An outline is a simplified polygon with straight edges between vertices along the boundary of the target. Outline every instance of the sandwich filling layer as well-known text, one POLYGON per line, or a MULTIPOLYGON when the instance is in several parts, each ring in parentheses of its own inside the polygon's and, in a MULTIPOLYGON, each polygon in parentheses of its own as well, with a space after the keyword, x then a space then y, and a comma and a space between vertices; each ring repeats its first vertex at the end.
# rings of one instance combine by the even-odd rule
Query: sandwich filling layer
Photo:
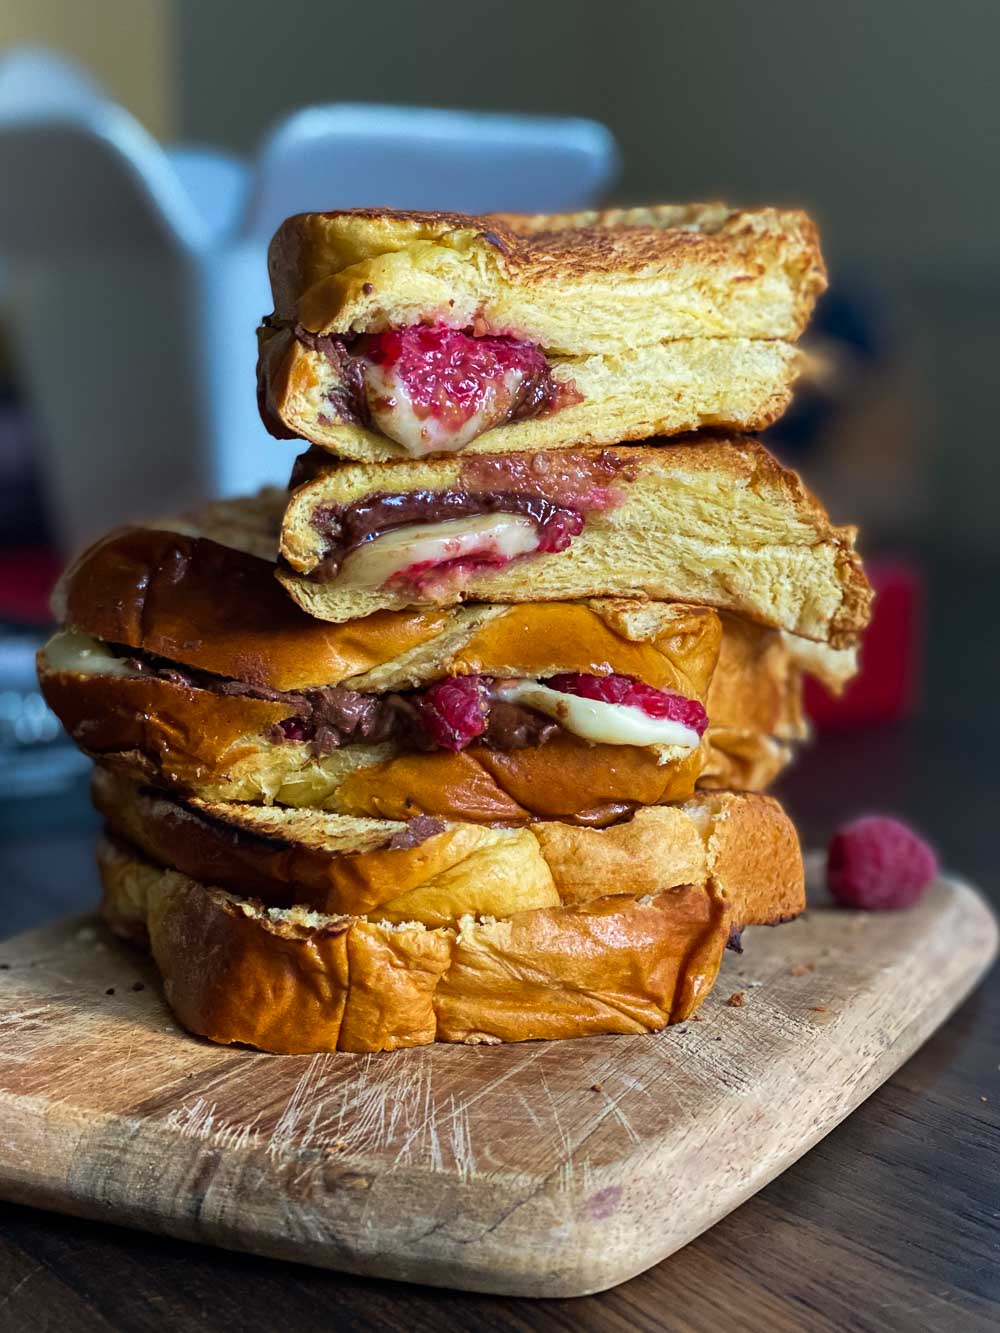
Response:
POLYGON ((64 631, 52 639, 44 652, 49 669, 80 674, 156 678, 185 689, 204 690, 224 697, 257 699, 286 706, 289 713, 270 729, 269 741, 307 743, 316 754, 328 754, 346 745, 392 742, 405 750, 459 752, 475 741, 496 750, 509 751, 542 745, 562 730, 594 744, 696 749, 709 721, 701 702, 673 691, 657 689, 629 676, 564 672, 545 679, 505 679, 482 674, 447 677, 419 690, 370 694, 334 685, 297 692, 281 691, 188 668, 135 650, 103 644, 85 635, 64 631))
POLYGON ((544 353, 536 343, 507 334, 482 334, 437 323, 417 325, 349 338, 313 333, 299 325, 294 334, 303 345, 325 357, 335 372, 336 384, 326 395, 334 417, 378 432, 401 446, 411 457, 459 451, 486 431, 506 423, 527 420, 581 400, 573 385, 555 381, 544 353))
MULTIPOLYGON (((625 498, 620 486, 632 479, 626 462, 605 452, 595 457, 567 455, 550 465, 545 455, 474 458, 464 465, 456 488, 372 493, 345 506, 321 505, 312 516, 312 525, 324 540, 324 555, 309 577, 318 582, 337 581, 341 586, 367 589, 396 588, 434 600, 484 569, 499 568, 528 555, 563 551, 583 532, 589 515, 613 510, 625 498)), ((295 487, 311 479, 316 461, 309 453, 299 460, 291 482, 295 487)))

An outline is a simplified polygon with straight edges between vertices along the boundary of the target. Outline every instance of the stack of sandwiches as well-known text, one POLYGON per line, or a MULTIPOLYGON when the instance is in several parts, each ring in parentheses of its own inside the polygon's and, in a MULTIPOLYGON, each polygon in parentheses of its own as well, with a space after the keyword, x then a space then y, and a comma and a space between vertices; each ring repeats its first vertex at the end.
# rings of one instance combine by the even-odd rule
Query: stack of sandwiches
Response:
POLYGON ((826 281, 812 224, 799 212, 704 205, 529 218, 359 211, 294 216, 278 230, 268 254, 275 308, 259 332, 259 403, 273 434, 307 441, 286 491, 217 502, 192 513, 110 533, 72 564, 56 593, 60 629, 39 656, 44 695, 95 766, 92 798, 107 823, 99 854, 106 918, 116 932, 151 948, 174 1014, 193 1033, 276 1052, 377 1051, 436 1041, 482 1043, 655 1030, 693 1014, 746 926, 788 921, 804 908, 802 859, 794 826, 766 790, 807 734, 800 698, 806 673, 837 691, 852 676, 872 597, 848 528, 833 527, 820 503, 751 436, 785 410, 800 361, 795 344, 826 281))

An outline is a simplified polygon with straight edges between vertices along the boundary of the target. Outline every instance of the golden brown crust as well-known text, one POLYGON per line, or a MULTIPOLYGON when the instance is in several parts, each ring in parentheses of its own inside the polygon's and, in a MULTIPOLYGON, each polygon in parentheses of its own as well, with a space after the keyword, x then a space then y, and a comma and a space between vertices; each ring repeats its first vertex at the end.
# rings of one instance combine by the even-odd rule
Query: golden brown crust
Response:
POLYGON ((461 327, 477 314, 495 328, 512 328, 558 352, 586 352, 627 331, 635 342, 690 336, 798 337, 826 281, 814 226, 804 214, 786 209, 731 210, 717 203, 558 215, 473 215, 362 210, 296 215, 281 225, 270 244, 269 267, 277 319, 298 321, 317 333, 361 331, 446 316, 461 327), (632 304, 647 315, 637 338, 627 319, 632 304), (571 322, 559 309, 574 298, 571 322))
POLYGON ((728 904, 711 890, 688 886, 645 898, 600 899, 576 908, 537 909, 495 922, 464 921, 458 929, 384 926, 356 918, 274 913, 173 872, 153 868, 124 845, 104 841, 99 850, 105 914, 112 927, 135 939, 144 919, 152 952, 163 979, 167 1000, 182 1025, 219 1043, 237 1042, 280 1053, 387 1050, 434 1041, 493 1042, 655 1030, 688 1017, 711 990, 729 933, 728 904))
POLYGON ((209 672, 284 691, 335 683, 367 671, 437 636, 450 617, 444 610, 379 613, 360 622, 336 627, 313 620, 292 604, 274 578, 274 563, 207 539, 153 528, 125 528, 112 532, 85 551, 63 576, 58 601, 64 623, 103 640, 141 650, 209 672))
POLYGON ((746 791, 762 791, 767 789, 795 757, 794 747, 786 742, 769 735, 743 729, 719 727, 710 729, 708 754, 697 784, 698 790, 731 789, 746 791))
POLYGON ((810 733, 802 707, 802 674, 788 637, 735 616, 723 613, 720 651, 705 705, 713 726, 718 729, 738 729, 770 736, 783 740, 804 740, 810 733))
MULTIPOLYGON (((590 516, 584 530, 565 552, 537 555, 476 576, 444 599, 504 602, 562 600, 614 596, 699 603, 835 646, 851 646, 869 621, 872 593, 855 550, 856 529, 835 526, 797 474, 781 467, 760 443, 740 437, 701 437, 655 447, 568 451, 546 455, 568 465, 575 459, 616 458, 622 466, 624 500, 617 508, 590 516)), ((453 489, 461 485, 463 460, 332 465, 317 456, 313 478, 293 491, 282 525, 281 552, 286 564, 278 576, 307 613, 332 621, 413 604, 413 595, 399 590, 360 591, 310 579, 326 554, 323 535, 313 521, 323 506, 349 504, 369 494, 453 489)))
POLYGON ((447 823, 415 830, 402 823, 357 819, 312 811, 190 800, 140 787, 100 767, 94 774, 93 797, 111 832, 158 865, 279 908, 297 905, 328 914, 367 915, 393 922, 416 921, 431 927, 453 923, 464 915, 503 917, 531 908, 575 905, 618 893, 640 897, 684 884, 716 884, 729 902, 733 927, 774 923, 800 910, 804 903, 802 866, 794 826, 771 798, 745 793, 695 795, 683 804, 641 809, 631 818, 602 830, 542 821, 521 829, 447 823), (750 829, 749 848, 767 840, 768 857, 753 854, 744 860, 742 831, 750 829), (719 837, 716 825, 724 821, 731 836, 719 837))
POLYGON ((713 884, 723 897, 739 902, 741 916, 745 921, 768 920, 772 923, 790 919, 804 910, 804 874, 800 845, 788 818, 775 798, 759 796, 751 803, 741 798, 739 793, 723 792, 701 793, 683 808, 702 826, 705 833, 713 884))
POLYGON ((528 908, 557 905, 560 901, 551 872, 530 829, 443 822, 407 846, 407 824, 355 819, 318 812, 182 799, 176 795, 144 789, 99 767, 95 772, 92 796, 109 829, 158 865, 278 907, 301 905, 327 914, 373 915, 390 922, 415 921, 431 927, 453 922, 465 914, 503 916, 528 908))
POLYGON ((474 745, 459 753, 402 754, 371 767, 355 769, 338 788, 336 808, 346 814, 400 820, 425 815, 494 823, 518 823, 533 819, 572 819, 599 826, 613 821, 636 806, 682 799, 693 791, 704 761, 705 745, 677 759, 662 763, 649 747, 590 745, 564 733, 538 747, 505 752, 474 745))

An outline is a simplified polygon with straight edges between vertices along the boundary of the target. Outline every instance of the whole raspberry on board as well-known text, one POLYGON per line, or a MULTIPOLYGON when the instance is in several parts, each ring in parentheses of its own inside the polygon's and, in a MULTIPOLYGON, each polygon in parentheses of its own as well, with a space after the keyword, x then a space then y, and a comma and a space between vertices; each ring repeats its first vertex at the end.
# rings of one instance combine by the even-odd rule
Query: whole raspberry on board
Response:
POLYGON ((915 904, 939 871, 936 853, 921 837, 905 824, 891 817, 873 815, 860 818, 838 830, 830 842, 827 857, 827 883, 830 893, 839 905, 864 910, 889 910, 905 908, 915 904))

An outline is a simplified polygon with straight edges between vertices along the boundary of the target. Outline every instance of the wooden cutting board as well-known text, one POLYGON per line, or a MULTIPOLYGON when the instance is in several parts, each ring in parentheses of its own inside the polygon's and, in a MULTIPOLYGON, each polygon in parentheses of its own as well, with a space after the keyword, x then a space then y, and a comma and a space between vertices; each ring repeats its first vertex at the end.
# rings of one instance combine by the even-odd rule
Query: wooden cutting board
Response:
POLYGON ((358 1273, 477 1290, 534 1296, 568 1296, 601 1290, 637 1274, 693 1239, 795 1161, 892 1073, 950 1013, 983 974, 996 950, 997 924, 976 891, 943 878, 916 910, 871 916, 820 909, 781 929, 751 931, 744 956, 729 955, 718 985, 696 1020, 658 1035, 472 1048, 441 1046, 375 1056, 278 1057, 211 1045, 184 1035, 172 1023, 147 960, 115 942, 94 920, 77 919, 7 940, 0 948, 0 1193, 8 1199, 228 1247, 358 1273))

